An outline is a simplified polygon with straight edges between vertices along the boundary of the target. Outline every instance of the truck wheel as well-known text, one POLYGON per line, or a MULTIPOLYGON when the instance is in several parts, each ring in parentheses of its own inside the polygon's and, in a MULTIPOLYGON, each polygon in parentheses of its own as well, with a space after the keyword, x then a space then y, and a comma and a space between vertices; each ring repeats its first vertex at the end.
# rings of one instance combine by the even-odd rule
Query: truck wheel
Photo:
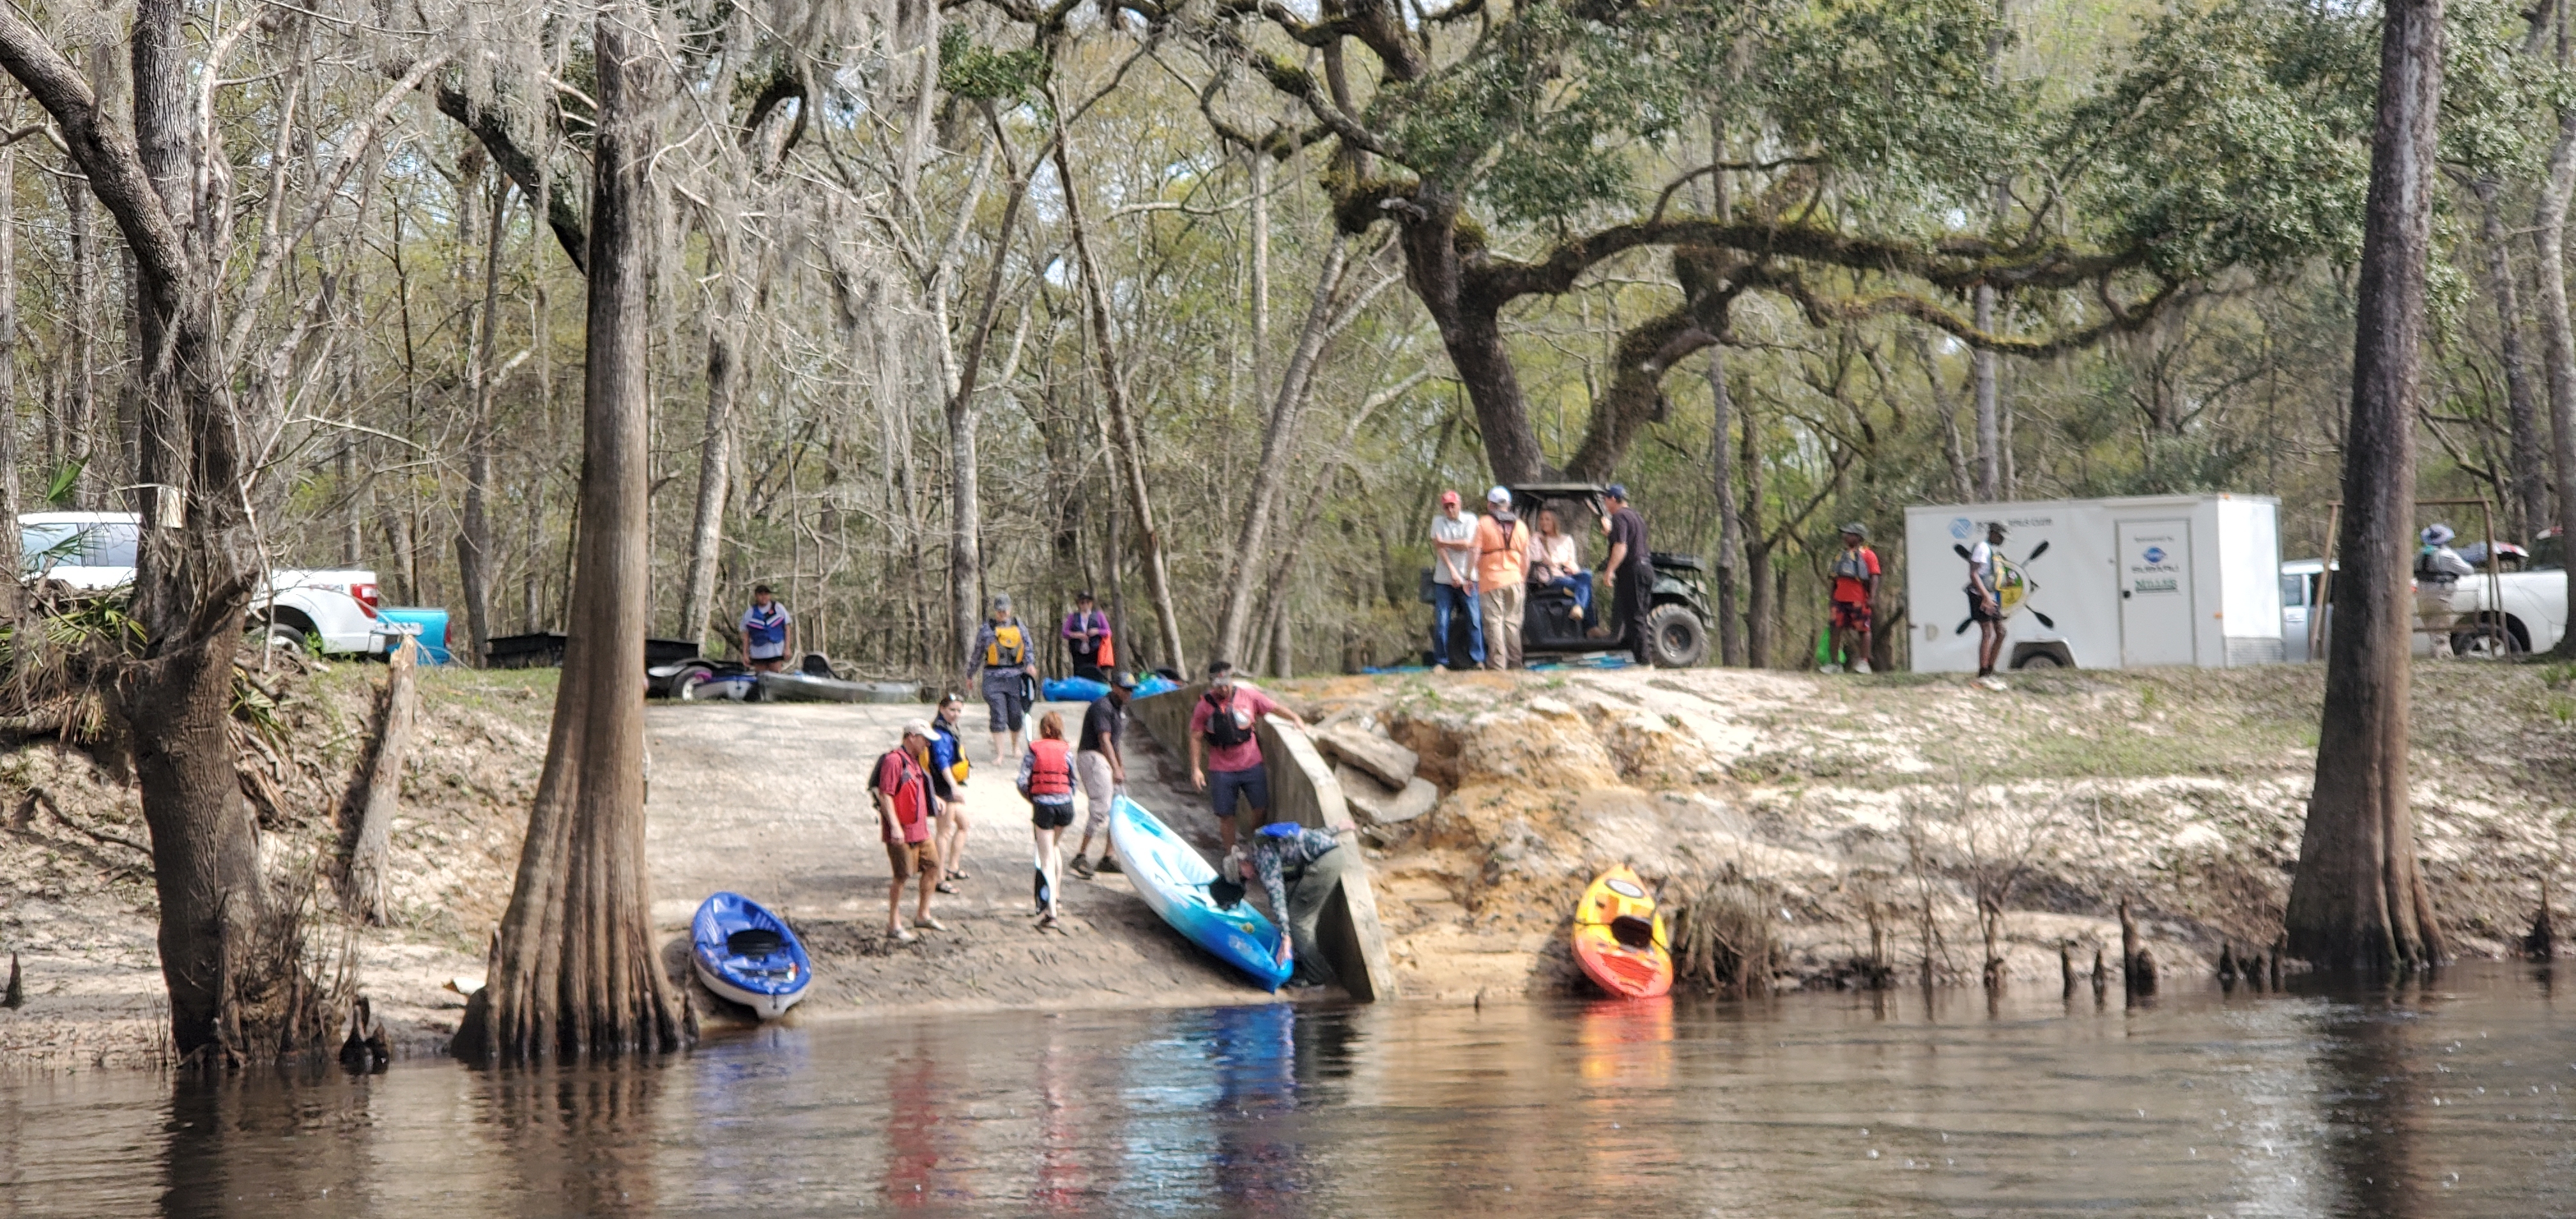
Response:
POLYGON ((271 623, 265 629, 267 645, 272 648, 283 647, 300 654, 306 650, 307 638, 304 633, 287 624, 271 623))
POLYGON ((1655 667, 1670 668, 1696 667, 1704 661, 1708 646, 1706 627, 1687 605, 1669 603, 1653 608, 1647 617, 1648 653, 1655 667))

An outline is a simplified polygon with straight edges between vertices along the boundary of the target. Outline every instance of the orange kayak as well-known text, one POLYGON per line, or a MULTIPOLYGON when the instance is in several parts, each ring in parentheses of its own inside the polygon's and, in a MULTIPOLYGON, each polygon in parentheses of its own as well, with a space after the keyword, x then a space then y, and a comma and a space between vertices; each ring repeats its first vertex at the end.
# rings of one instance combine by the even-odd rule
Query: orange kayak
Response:
POLYGON ((1590 884, 1576 908, 1573 933, 1573 953, 1587 975, 1613 997, 1642 998, 1667 994, 1673 981, 1673 966, 1664 922, 1639 876, 1622 863, 1607 870, 1590 884))

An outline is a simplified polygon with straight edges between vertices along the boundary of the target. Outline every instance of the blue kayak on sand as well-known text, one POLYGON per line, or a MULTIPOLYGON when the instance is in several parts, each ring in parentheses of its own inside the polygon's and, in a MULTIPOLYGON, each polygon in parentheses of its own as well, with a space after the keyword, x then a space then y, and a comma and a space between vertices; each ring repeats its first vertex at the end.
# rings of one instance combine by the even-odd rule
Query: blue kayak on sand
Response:
POLYGON ((701 981, 716 995, 752 1008, 763 1021, 781 1015, 807 994, 812 977, 812 967, 796 935, 782 918, 738 893, 719 892, 706 899, 697 910, 692 927, 692 959, 701 981))
POLYGON ((1154 815, 1123 795, 1117 797, 1109 820, 1110 836, 1129 880, 1151 909, 1187 938, 1254 978, 1267 990, 1275 992, 1288 979, 1291 969, 1275 960, 1282 933, 1247 900, 1228 910, 1219 909, 1209 895, 1209 884, 1218 874, 1194 849, 1154 815))
POLYGON ((1052 702, 1093 702, 1107 695, 1110 688, 1107 683, 1095 680, 1075 677, 1048 679, 1041 687, 1044 700, 1052 702))

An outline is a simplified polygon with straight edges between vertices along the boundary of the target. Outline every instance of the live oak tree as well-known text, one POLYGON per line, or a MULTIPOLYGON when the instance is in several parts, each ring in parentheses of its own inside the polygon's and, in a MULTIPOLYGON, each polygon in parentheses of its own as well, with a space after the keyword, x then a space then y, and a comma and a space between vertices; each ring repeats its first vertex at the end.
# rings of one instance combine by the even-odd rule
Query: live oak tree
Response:
MULTIPOLYGON (((1395 224, 1413 289, 1471 398, 1492 473, 1510 482, 1557 467, 1541 449, 1507 336, 1506 314, 1524 302, 1573 293, 1612 268, 1666 274, 1677 300, 1618 335, 1612 370, 1562 471, 1577 478, 1608 478, 1640 432, 1666 411, 1665 376, 1688 355, 1726 340, 1733 303, 1753 292, 1784 298, 1819 326, 1879 316, 1905 316, 1978 349, 2046 357, 2137 326, 2230 265, 2274 265, 2350 246, 2350 109, 2336 98, 2335 64, 2298 41, 2334 19, 2257 0, 2161 19, 2122 72, 2069 100, 1995 77, 1988 61, 2007 33, 1992 5, 1954 0, 1902 0, 1838 7, 1548 0, 1499 12, 1476 0, 1412 16, 1395 0, 1328 0, 1314 12, 1233 0, 1203 27, 1213 67, 1202 98, 1211 122, 1230 139, 1273 150, 1330 145, 1322 182, 1346 231, 1395 224), (1670 161, 1697 108, 1712 98, 1767 140, 1759 160, 1688 164, 1651 189, 1642 173, 1670 161), (1241 77, 1303 109, 1308 126, 1291 138, 1251 136, 1227 111, 1241 77), (2006 292, 2044 326, 2007 334, 1959 313, 1960 298, 2006 292), (1708 173, 1745 177, 1737 208, 1724 215, 1688 215, 1683 186, 1708 173), (1990 216, 1983 229, 1948 228, 1943 214, 1990 216), (1665 268, 1643 268, 1631 254, 1664 251, 1665 268), (1509 242, 1495 226, 1507 223, 1530 236, 1509 242)), ((1190 24, 1192 13, 1135 0, 1123 6, 1150 21, 1190 24)))

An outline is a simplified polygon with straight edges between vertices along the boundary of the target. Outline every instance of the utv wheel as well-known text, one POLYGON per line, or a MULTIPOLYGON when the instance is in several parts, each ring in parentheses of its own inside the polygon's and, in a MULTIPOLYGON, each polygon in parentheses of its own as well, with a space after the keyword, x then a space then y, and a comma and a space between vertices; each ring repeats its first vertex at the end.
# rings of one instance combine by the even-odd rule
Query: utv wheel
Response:
POLYGON ((1696 667, 1704 661, 1708 646, 1706 627, 1687 605, 1668 603, 1654 608, 1647 617, 1648 653, 1655 667, 1670 668, 1696 667))
POLYGON ((693 701, 708 697, 703 688, 712 675, 709 669, 692 665, 676 676, 672 683, 673 696, 682 701, 693 701))

